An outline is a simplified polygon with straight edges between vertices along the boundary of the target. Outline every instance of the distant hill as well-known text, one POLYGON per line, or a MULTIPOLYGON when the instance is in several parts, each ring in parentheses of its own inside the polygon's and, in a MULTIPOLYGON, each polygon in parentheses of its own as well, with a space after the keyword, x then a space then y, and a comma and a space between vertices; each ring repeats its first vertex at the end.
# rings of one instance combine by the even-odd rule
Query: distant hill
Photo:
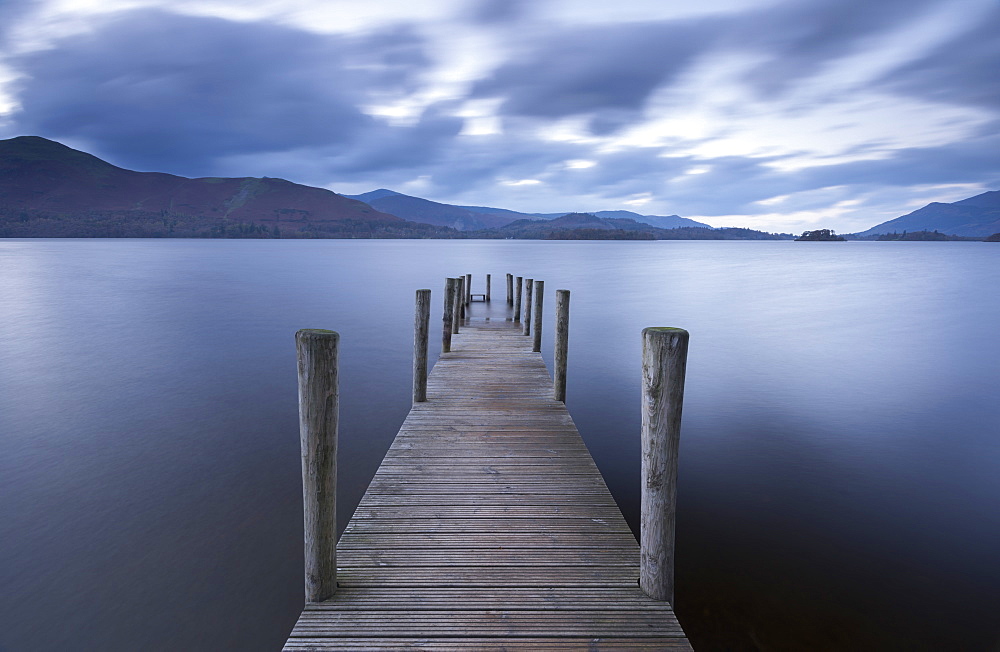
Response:
POLYGON ((40 137, 24 136, 0 141, 0 237, 206 237, 255 238, 471 238, 626 239, 788 239, 784 236, 745 229, 714 229, 677 216, 644 216, 626 211, 603 211, 598 214, 576 213, 544 216, 494 208, 443 204, 385 189, 344 197, 325 189, 310 187, 275 178, 187 178, 161 173, 137 172, 118 167, 89 154, 40 137), (674 228, 659 228, 648 220, 674 228))
MULTIPOLYGON (((670 229, 684 227, 713 228, 709 225, 675 215, 667 216, 645 215, 623 210, 615 210, 613 211, 597 211, 589 214, 604 218, 621 219, 629 219, 660 228, 670 229)), ((535 213, 537 217, 549 220, 560 217, 567 213, 535 213)))
POLYGON ((613 211, 599 211, 593 214, 603 218, 617 218, 630 219, 664 229, 670 229, 682 227, 690 227, 713 228, 710 225, 676 215, 665 216, 645 215, 623 210, 617 210, 613 211))
POLYGON ((770 240, 789 239, 789 236, 776 235, 748 229, 716 229, 701 227, 683 227, 663 229, 631 219, 600 217, 594 214, 572 213, 545 221, 527 220, 518 220, 498 229, 471 234, 477 237, 504 237, 520 239, 597 239, 658 240, 720 240, 729 239, 770 240))
MULTIPOLYGON (((431 201, 385 189, 379 189, 365 193, 347 196, 368 203, 378 210, 412 221, 450 227, 465 231, 499 228, 518 220, 554 220, 568 213, 527 213, 494 207, 454 205, 431 201)), ((602 218, 627 219, 661 228, 695 227, 713 228, 709 225, 675 215, 667 216, 643 215, 628 211, 618 210, 588 213, 602 218)))
POLYGON ((486 209, 480 210, 476 207, 465 207, 441 203, 384 189, 380 189, 366 193, 347 196, 367 203, 376 209, 410 221, 448 227, 463 231, 469 231, 501 227, 517 219, 530 216, 502 209, 486 209))
POLYGON ((437 235, 441 230, 406 221, 330 191, 274 178, 206 178, 192 179, 161 173, 137 172, 119 168, 96 157, 42 137, 24 136, 0 141, 0 237, 425 237, 437 235))
POLYGON ((991 191, 969 198, 951 203, 934 202, 908 214, 880 224, 856 235, 862 237, 882 234, 920 231, 935 232, 962 236, 983 237, 1000 231, 1000 191, 991 191))

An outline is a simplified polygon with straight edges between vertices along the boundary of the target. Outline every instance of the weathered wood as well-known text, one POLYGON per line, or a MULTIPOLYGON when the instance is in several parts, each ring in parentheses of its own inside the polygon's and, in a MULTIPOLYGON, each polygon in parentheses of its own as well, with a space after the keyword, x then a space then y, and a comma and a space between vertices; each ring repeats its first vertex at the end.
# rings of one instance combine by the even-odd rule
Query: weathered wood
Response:
POLYGON ((522 284, 523 278, 519 276, 516 277, 515 288, 514 311, 513 320, 515 322, 520 322, 522 307, 522 284))
POLYGON ((534 322, 533 344, 532 351, 537 353, 541 351, 544 289, 544 281, 534 280, 533 316, 534 322))
POLYGON ((674 537, 679 440, 689 333, 679 328, 645 328, 643 332, 642 444, 641 501, 641 546, 640 587, 653 599, 673 602, 674 580, 674 537))
POLYGON ((531 332, 532 303, 533 279, 526 278, 524 281, 525 286, 524 293, 523 320, 523 335, 528 336, 531 332))
POLYGON ((413 403, 425 402, 427 398, 427 384, 429 325, 431 294, 431 289, 421 289, 416 291, 415 304, 414 335, 413 380, 413 403))
POLYGON ((305 597, 307 602, 326 600, 335 594, 337 585, 336 534, 336 464, 339 412, 338 352, 339 334, 332 331, 307 329, 296 332, 300 434, 303 486, 305 566, 305 597))
POLYGON ((491 275, 486 273, 486 283, 485 302, 491 302, 491 275))
POLYGON ((453 334, 459 334, 460 322, 465 316, 464 293, 464 289, 465 279, 463 275, 456 278, 456 287, 453 329, 453 334))
POLYGON ((429 401, 414 404, 338 543, 338 592, 326 602, 308 604, 287 642, 285 650, 392 649, 511 650, 586 649, 593 650, 690 650, 669 604, 651 599, 638 586, 640 549, 563 404, 552 397, 551 380, 539 353, 530 351, 534 342, 522 336, 521 325, 507 320, 469 319, 427 378, 429 401))
POLYGON ((509 306, 513 306, 513 275, 507 272, 506 277, 506 301, 509 306))
POLYGON ((566 399, 568 340, 570 290, 556 290, 556 297, 555 335, 554 352, 554 364, 553 383, 555 400, 565 403, 566 399))
POLYGON ((447 277, 446 281, 444 295, 443 320, 442 343, 442 352, 447 353, 451 351, 451 346, 452 334, 454 326, 454 317, 456 286, 456 279, 447 277))
POLYGON ((466 275, 466 283, 465 287, 466 291, 466 295, 465 300, 466 304, 470 304, 472 299, 471 300, 472 286, 472 273, 466 275))

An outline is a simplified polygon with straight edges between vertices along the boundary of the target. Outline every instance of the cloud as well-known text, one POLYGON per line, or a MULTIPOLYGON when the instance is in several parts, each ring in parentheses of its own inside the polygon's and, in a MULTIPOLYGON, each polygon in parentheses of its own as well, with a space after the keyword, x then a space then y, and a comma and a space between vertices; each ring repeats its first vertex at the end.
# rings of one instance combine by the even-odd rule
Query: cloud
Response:
POLYGON ((486 24, 501 24, 514 22, 525 17, 531 5, 527 0, 476 0, 472 5, 469 12, 470 18, 476 22, 486 24))
POLYGON ((502 97, 501 114, 555 119, 575 115, 594 115, 592 126, 599 134, 611 132, 638 118, 645 102, 658 87, 668 83, 685 69, 696 55, 707 47, 711 39, 710 23, 698 21, 672 21, 663 23, 614 25, 564 29, 538 39, 534 45, 504 64, 474 87, 475 97, 502 97))
POLYGON ((353 37, 318 35, 280 26, 176 15, 155 11, 135 11, 114 15, 101 21, 93 31, 64 38, 55 48, 27 54, 16 61, 22 74, 19 96, 22 110, 12 117, 21 132, 92 143, 96 151, 124 165, 189 174, 210 173, 213 159, 220 156, 291 149, 319 144, 351 147, 362 135, 378 127, 360 108, 374 94, 410 93, 413 77, 428 65, 419 37, 403 28, 353 37))
POLYGON ((910 21, 941 0, 880 0, 876 3, 865 0, 820 0, 811 2, 786 2, 771 8, 746 13, 728 22, 724 46, 753 51, 763 56, 765 60, 746 74, 746 81, 758 92, 764 95, 776 95, 794 87, 796 82, 820 73, 824 64, 853 54, 869 46, 874 37, 887 33, 910 21))
POLYGON ((894 71, 880 80, 888 89, 946 103, 960 103, 1000 110, 1000 40, 1000 7, 994 5, 993 9, 978 19, 972 28, 956 34, 946 42, 927 52, 917 60, 894 71))

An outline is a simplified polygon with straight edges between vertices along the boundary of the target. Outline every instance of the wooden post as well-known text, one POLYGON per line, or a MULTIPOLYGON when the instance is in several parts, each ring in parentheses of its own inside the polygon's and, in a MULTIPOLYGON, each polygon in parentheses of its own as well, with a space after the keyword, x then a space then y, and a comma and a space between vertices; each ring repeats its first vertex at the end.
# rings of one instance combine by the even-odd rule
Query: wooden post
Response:
POLYGON ((530 335, 531 331, 532 298, 533 280, 525 278, 523 313, 523 334, 526 336, 530 335))
POLYGON ((556 290, 556 311, 554 357, 554 399, 566 403, 566 386, 567 364, 570 290, 556 290))
POLYGON ((506 301, 509 306, 513 306, 513 275, 507 272, 506 277, 506 301))
POLYGON ((533 308, 534 320, 533 329, 534 327, 533 352, 541 352, 541 346, 542 323, 543 309, 544 281, 535 280, 534 283, 534 304, 533 308))
POLYGON ((689 333, 679 328, 645 328, 643 332, 642 442, 640 564, 640 586, 651 598, 672 603, 674 590, 674 539, 679 439, 689 333))
POLYGON ((463 299, 464 293, 464 276, 456 277, 456 289, 455 296, 453 329, 452 334, 458 334, 461 319, 464 315, 464 303, 463 299))
POLYGON ((298 331, 295 336, 297 353, 299 416, 303 487, 305 569, 305 602, 319 602, 331 598, 337 590, 336 538, 336 463, 339 413, 338 353, 339 335, 334 331, 308 329, 298 331))
POLYGON ((427 377, 429 326, 431 289, 420 289, 416 291, 415 304, 413 376, 413 402, 425 402, 427 398, 427 377))
POLYGON ((465 301, 466 305, 471 304, 472 275, 473 274, 466 274, 465 297, 465 301))
POLYGON ((514 314, 513 319, 516 323, 520 321, 522 305, 522 277, 516 277, 515 295, 514 314))
POLYGON ((485 301, 489 303, 491 300, 491 275, 486 273, 486 284, 485 301))
POLYGON ((444 295, 443 320, 442 345, 442 353, 448 353, 451 349, 451 337, 454 326, 454 316, 456 285, 456 279, 447 277, 444 295))

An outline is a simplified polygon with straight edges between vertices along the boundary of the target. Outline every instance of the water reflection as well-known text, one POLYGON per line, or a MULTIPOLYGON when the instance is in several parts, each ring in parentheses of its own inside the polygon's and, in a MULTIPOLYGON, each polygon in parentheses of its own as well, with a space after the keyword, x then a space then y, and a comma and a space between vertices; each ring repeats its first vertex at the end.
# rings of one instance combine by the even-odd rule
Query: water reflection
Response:
POLYGON ((0 566, 0 649, 21 650, 271 650, 279 647, 301 607, 301 529, 293 331, 305 327, 334 328, 342 335, 341 525, 349 516, 408 409, 413 291, 429 286, 437 316, 445 276, 473 272, 474 291, 483 291, 483 273, 492 273, 494 303, 473 305, 474 312, 502 319, 505 272, 546 280, 544 355, 551 365, 551 322, 556 288, 572 290, 568 407, 633 528, 638 511, 639 335, 645 325, 679 325, 692 332, 680 478, 678 610, 700 649, 987 649, 999 641, 1000 570, 993 557, 1000 535, 998 463, 997 340, 993 337, 1000 301, 989 289, 1000 284, 995 252, 978 243, 856 243, 804 249, 797 243, 346 241, 39 241, 0 241, 0 540, 5 541, 0 566))

